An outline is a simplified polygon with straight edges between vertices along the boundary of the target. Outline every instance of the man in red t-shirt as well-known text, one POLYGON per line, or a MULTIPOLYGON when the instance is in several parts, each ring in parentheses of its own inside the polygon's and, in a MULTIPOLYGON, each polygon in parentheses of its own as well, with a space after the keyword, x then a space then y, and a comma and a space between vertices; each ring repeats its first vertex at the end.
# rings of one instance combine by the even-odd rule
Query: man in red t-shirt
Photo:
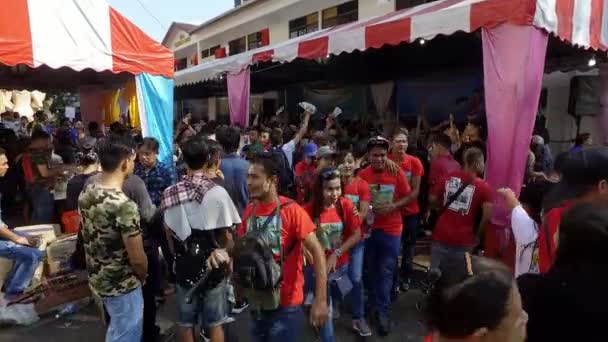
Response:
POLYGON ((444 179, 433 187, 429 200, 434 207, 440 210, 436 225, 432 235, 431 260, 431 269, 438 269, 442 258, 450 255, 471 252, 479 240, 475 228, 478 215, 481 215, 478 231, 481 232, 490 218, 493 198, 493 191, 489 185, 478 176, 484 173, 485 166, 483 152, 475 147, 466 151, 463 158, 464 162, 464 170, 449 173, 444 179), (461 189, 460 194, 452 201, 453 197, 461 189), (451 200, 451 204, 446 208, 444 207, 451 200))
POLYGON ((253 202, 248 205, 243 215, 242 224, 236 233, 240 237, 245 236, 253 224, 260 226, 270 235, 271 247, 276 261, 280 263, 280 250, 286 253, 282 267, 282 282, 280 290, 280 306, 274 310, 258 310, 258 318, 252 321, 253 329, 251 340, 263 342, 288 341, 301 341, 304 314, 302 310, 304 281, 303 270, 303 247, 312 255, 316 276, 315 299, 311 309, 310 316, 312 325, 319 328, 324 324, 328 317, 327 296, 327 273, 325 253, 315 234, 315 226, 304 209, 290 199, 279 196, 277 191, 279 170, 279 162, 269 153, 262 153, 251 162, 248 173, 247 184, 250 197, 253 202), (274 214, 280 202, 280 216, 274 214), (290 246, 294 246, 289 252, 290 246))
POLYGON ((372 200, 372 207, 374 218, 372 226, 372 232, 365 249, 369 260, 371 273, 370 277, 371 281, 369 299, 373 309, 377 311, 380 334, 387 335, 392 331, 389 316, 391 301, 391 294, 400 248, 401 235, 403 226, 402 222, 401 211, 412 199, 408 196, 411 190, 404 172, 393 174, 387 170, 389 141, 381 137, 374 137, 368 142, 367 149, 371 165, 359 172, 358 176, 369 184, 372 200))
POLYGON ((316 160, 316 156, 318 149, 316 143, 309 143, 303 146, 303 160, 299 162, 295 165, 294 172, 296 184, 297 197, 297 201, 300 205, 306 203, 310 198, 314 182, 315 174, 317 167, 316 160))
POLYGON ((453 157, 450 151, 452 143, 450 137, 444 134, 438 134, 433 139, 429 151, 431 162, 429 173, 429 186, 431 189, 439 182, 446 178, 449 173, 461 170, 461 166, 453 157))
POLYGON ((409 290, 410 278, 412 274, 412 264, 415 253, 415 247, 420 219, 419 214, 418 197, 420 190, 421 179, 424 174, 424 169, 421 161, 417 158, 411 155, 407 154, 409 132, 404 128, 400 128, 392 135, 392 152, 389 158, 400 166, 400 169, 404 172, 412 190, 409 195, 409 204, 403 208, 402 214, 403 218, 403 231, 401 239, 402 247, 402 257, 400 274, 396 274, 394 287, 400 286, 401 291, 405 291, 409 290))
POLYGON ((578 202, 587 201, 608 201, 608 147, 597 147, 570 153, 561 166, 555 165, 556 169, 561 175, 560 181, 550 192, 545 201, 547 211, 539 230, 538 242, 539 246, 539 270, 541 274, 548 272, 555 257, 557 237, 562 214, 578 202))

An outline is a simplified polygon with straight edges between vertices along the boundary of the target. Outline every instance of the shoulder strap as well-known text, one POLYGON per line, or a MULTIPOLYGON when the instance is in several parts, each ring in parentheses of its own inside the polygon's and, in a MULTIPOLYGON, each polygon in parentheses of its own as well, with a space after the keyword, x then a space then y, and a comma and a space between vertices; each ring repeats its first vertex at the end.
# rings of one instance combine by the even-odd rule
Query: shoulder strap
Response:
POLYGON ((472 182, 473 182, 474 178, 473 176, 472 178, 462 183, 461 185, 455 193, 451 196, 450 196, 445 204, 440 210, 437 214, 437 218, 439 218, 449 207, 460 195, 472 182))

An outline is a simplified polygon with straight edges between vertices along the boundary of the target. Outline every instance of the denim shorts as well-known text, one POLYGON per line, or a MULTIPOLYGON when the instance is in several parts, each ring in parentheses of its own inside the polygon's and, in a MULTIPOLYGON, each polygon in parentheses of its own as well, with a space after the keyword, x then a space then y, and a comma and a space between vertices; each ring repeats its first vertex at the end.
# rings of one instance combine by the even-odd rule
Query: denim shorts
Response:
POLYGON ((193 296, 191 304, 185 303, 185 297, 190 288, 185 287, 179 284, 176 287, 176 292, 178 308, 178 326, 183 327, 192 327, 199 323, 201 328, 210 328, 228 323, 232 321, 230 315, 234 302, 234 294, 232 285, 230 285, 226 279, 215 288, 210 290, 201 296, 193 296))

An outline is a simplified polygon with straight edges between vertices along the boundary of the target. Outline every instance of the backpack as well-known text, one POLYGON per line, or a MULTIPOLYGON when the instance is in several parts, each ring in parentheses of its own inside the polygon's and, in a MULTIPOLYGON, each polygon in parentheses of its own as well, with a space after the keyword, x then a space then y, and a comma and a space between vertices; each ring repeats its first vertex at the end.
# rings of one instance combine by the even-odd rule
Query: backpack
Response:
POLYGON ((292 169, 289 164, 287 157, 281 146, 279 147, 273 147, 271 150, 272 155, 274 156, 279 163, 280 167, 279 180, 279 184, 278 191, 280 195, 290 198, 295 198, 295 178, 294 173, 292 169))
POLYGON ((276 210, 269 216, 261 227, 258 227, 255 217, 255 205, 250 217, 253 221, 254 227, 250 229, 248 223, 248 230, 244 237, 237 240, 234 249, 234 270, 236 282, 244 289, 268 292, 279 288, 282 280, 282 265, 285 258, 289 256, 298 243, 295 241, 283 252, 282 246, 280 246, 280 259, 279 263, 276 262, 269 242, 264 235, 269 223, 279 216, 282 209, 294 203, 292 200, 282 205, 278 202, 276 210))

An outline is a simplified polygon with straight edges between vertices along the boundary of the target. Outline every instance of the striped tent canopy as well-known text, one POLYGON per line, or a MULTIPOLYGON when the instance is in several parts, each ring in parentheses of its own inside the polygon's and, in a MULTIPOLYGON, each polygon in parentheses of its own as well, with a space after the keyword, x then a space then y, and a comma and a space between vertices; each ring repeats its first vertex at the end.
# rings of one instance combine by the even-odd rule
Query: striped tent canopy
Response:
POLYGON ((472 32, 485 27, 493 27, 502 23, 510 23, 518 25, 532 25, 553 34, 572 45, 606 51, 608 47, 608 0, 441 0, 419 6, 356 22, 315 32, 274 45, 264 47, 226 58, 214 60, 176 73, 176 86, 202 82, 227 72, 237 72, 258 61, 289 62, 297 58, 310 59, 322 58, 343 53, 416 41, 418 39, 431 39, 438 35, 450 35, 458 31, 472 32))

